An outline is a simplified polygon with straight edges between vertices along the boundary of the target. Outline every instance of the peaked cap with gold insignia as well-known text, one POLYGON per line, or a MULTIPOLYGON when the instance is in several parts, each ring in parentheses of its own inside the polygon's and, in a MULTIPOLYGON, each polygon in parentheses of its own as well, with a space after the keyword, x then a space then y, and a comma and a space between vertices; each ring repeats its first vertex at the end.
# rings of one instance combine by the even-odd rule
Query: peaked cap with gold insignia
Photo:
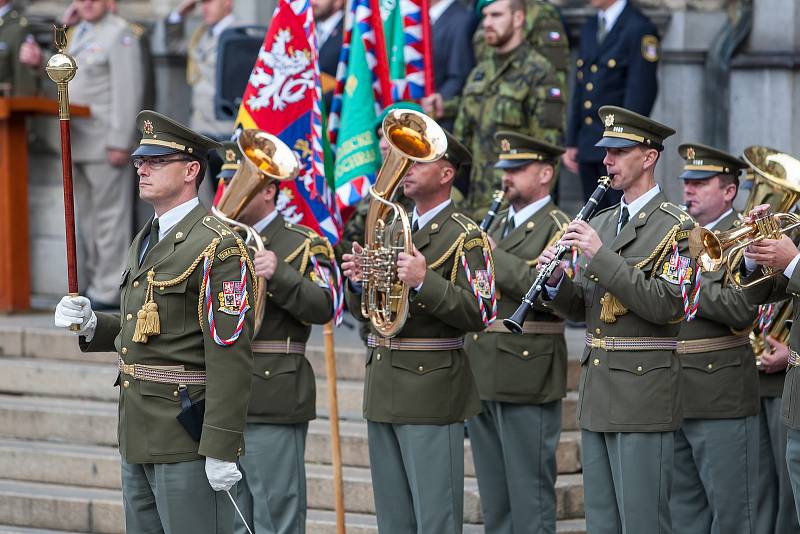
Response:
POLYGON ((444 130, 448 145, 445 154, 443 155, 443 159, 451 163, 456 169, 457 173, 460 170, 470 166, 472 161, 472 156, 468 149, 454 137, 451 133, 446 130, 444 130))
POLYGON ((534 163, 541 162, 554 165, 565 149, 528 136, 508 131, 499 131, 494 134, 495 143, 500 148, 499 160, 493 167, 500 169, 512 169, 522 167, 534 163))
POLYGON ((737 157, 712 147, 696 143, 689 143, 678 146, 678 152, 685 161, 683 173, 678 178, 685 180, 694 180, 711 178, 719 174, 733 175, 737 180, 741 170, 747 167, 746 163, 737 157))
POLYGON ((137 127, 142 134, 139 145, 131 156, 159 156, 182 153, 195 157, 201 160, 207 159, 209 152, 220 147, 218 142, 195 132, 183 125, 159 113, 149 110, 142 110, 137 117, 137 127))
POLYGON ((217 150, 223 163, 220 171, 217 175, 217 179, 223 179, 227 183, 233 176, 239 168, 240 166, 242 156, 238 145, 239 144, 233 141, 223 141, 217 150))
POLYGON ((646 147, 663 151, 663 140, 674 134, 675 130, 642 115, 617 106, 603 106, 599 109, 598 114, 604 126, 603 136, 594 146, 605 148, 625 148, 641 144, 646 147))

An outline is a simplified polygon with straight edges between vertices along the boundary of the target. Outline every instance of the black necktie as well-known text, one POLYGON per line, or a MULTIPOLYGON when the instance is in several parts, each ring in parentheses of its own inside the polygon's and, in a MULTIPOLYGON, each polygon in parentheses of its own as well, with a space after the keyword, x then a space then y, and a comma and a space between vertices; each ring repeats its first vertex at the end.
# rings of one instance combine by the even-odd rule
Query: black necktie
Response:
POLYGON ((627 208, 628 207, 623 207, 621 211, 621 214, 619 224, 619 229, 618 233, 622 231, 622 230, 629 220, 629 212, 627 208))
POLYGON ((415 219, 412 225, 412 233, 416 233, 419 229, 419 224, 418 219, 415 219))
POLYGON ((505 227, 503 233, 502 237, 505 238, 515 227, 514 217, 511 217, 507 219, 505 227))
POLYGON ((151 228, 146 249, 144 254, 142 256, 142 263, 149 252, 155 247, 159 240, 159 225, 158 218, 154 218, 151 224, 151 228))

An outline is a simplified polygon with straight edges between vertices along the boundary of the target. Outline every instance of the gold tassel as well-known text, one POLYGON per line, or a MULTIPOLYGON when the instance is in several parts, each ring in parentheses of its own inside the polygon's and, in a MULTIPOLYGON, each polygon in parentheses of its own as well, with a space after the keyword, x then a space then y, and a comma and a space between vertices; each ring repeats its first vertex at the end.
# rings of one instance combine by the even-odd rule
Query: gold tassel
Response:
POLYGON ((132 337, 132 341, 138 343, 147 343, 149 337, 160 334, 160 320, 158 312, 158 305, 153 301, 145 303, 137 313, 137 320, 134 333, 132 337))
POLYGON ((606 292, 602 299, 602 304, 600 318, 604 323, 615 323, 618 317, 627 313, 628 311, 617 297, 616 297, 609 292, 606 292))

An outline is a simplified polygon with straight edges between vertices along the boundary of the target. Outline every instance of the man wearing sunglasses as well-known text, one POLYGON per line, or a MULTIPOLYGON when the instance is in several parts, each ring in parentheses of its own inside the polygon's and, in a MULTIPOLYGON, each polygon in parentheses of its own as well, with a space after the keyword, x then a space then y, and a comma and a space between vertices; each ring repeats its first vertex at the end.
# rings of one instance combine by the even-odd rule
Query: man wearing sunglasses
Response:
POLYGON ((197 189, 204 176, 209 152, 220 145, 157 113, 143 110, 136 120, 143 137, 132 158, 139 177, 140 198, 154 207, 154 218, 133 238, 119 285, 120 313, 93 312, 89 298, 65 296, 55 310, 55 324, 65 328, 76 325, 82 351, 117 351, 120 393, 118 438, 122 460, 122 482, 126 527, 128 533, 167 532, 174 534, 233 533, 235 511, 229 494, 225 495, 241 477, 236 462, 244 452, 243 436, 253 367, 251 344, 253 314, 251 310, 254 270, 246 248, 239 237, 198 202, 197 189))

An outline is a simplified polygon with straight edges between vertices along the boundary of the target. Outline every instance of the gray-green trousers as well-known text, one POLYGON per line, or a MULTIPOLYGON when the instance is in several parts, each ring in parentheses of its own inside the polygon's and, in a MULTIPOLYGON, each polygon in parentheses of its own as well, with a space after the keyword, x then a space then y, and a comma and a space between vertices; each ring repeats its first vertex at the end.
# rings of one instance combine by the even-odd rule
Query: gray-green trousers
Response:
POLYGON ((669 534, 673 532, 670 520, 669 499, 672 483, 674 448, 674 432, 631 433, 611 432, 602 433, 582 430, 582 449, 585 508, 587 531, 592 534, 669 534))
POLYGON ((786 462, 787 427, 783 424, 781 412, 781 397, 761 397, 760 425, 758 501, 756 525, 756 534, 800 534, 800 530, 786 462))
POLYGON ((368 421, 368 440, 371 472, 379 534, 461 534, 463 522, 464 461, 464 423, 455 423, 447 425, 419 425, 380 423, 368 421))
POLYGON ((759 432, 757 414, 747 417, 728 419, 685 419, 681 428, 675 434, 675 451, 673 484, 670 505, 674 532, 682 534, 755 534, 758 475, 758 446, 759 432))
POLYGON ((795 511, 800 520, 800 430, 788 428, 786 458, 789 475, 794 497, 795 507, 795 511))
POLYGON ((555 534, 556 522, 556 452, 561 430, 561 400, 541 405, 530 405, 491 401, 481 401, 482 413, 467 420, 472 451, 478 482, 485 529, 488 534, 555 534))
MULTIPOLYGON (((307 505, 306 496, 306 479, 304 459, 308 423, 283 425, 273 424, 247 424, 244 437, 246 454, 239 459, 243 478, 238 485, 238 505, 254 534, 305 534, 307 505)), ((247 534, 245 526, 237 516, 236 521, 236 534, 247 534)))
POLYGON ((126 528, 127 534, 233 534, 235 511, 226 493, 212 491, 205 473, 205 459, 193 461, 168 464, 130 464, 122 460, 121 472, 126 528))

